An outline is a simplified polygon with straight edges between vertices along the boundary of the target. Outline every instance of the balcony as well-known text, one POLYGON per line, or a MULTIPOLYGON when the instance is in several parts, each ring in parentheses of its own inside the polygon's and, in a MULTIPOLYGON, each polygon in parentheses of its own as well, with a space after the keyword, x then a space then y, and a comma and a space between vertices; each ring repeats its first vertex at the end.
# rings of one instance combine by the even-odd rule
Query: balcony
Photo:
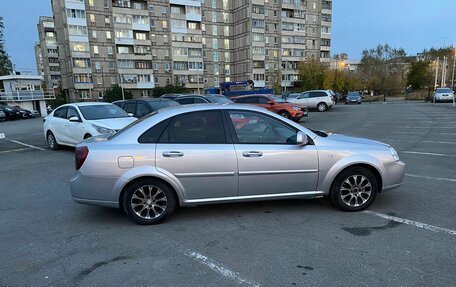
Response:
POLYGON ((36 91, 30 90, 25 91, 3 92, 0 93, 0 101, 19 102, 27 101, 42 100, 51 100, 55 99, 55 95, 51 90, 50 92, 46 92, 41 90, 36 91))

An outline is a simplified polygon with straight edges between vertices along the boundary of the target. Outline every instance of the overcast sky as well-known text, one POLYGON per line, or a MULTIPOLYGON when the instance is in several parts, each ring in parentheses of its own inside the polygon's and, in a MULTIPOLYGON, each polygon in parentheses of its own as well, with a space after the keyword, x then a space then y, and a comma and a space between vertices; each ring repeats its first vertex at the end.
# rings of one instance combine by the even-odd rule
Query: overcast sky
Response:
MULTIPOLYGON (((333 0, 333 18, 331 54, 346 52, 350 59, 359 59, 362 51, 367 48, 371 48, 379 44, 387 43, 396 48, 401 47, 405 49, 408 54, 415 54, 425 48, 437 47, 456 44, 456 0, 333 0)), ((17 70, 35 72, 36 68, 33 46, 38 39, 36 25, 40 15, 51 15, 51 9, 50 0, 2 0, 0 16, 4 17, 6 47, 8 52, 11 56, 17 70)))

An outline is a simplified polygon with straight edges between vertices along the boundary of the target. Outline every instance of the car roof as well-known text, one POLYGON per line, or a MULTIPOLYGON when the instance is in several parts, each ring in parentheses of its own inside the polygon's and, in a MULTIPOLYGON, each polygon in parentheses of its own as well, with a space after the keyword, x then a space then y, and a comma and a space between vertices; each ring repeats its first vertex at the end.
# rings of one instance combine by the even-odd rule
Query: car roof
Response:
MULTIPOLYGON (((164 108, 159 110, 155 113, 151 114, 141 121, 141 120, 131 127, 133 133, 138 135, 142 133, 153 125, 166 119, 171 118, 180 114, 202 111, 219 110, 241 110, 258 112, 263 114, 267 114, 278 119, 284 119, 279 115, 261 107, 254 105, 238 104, 232 103, 228 104, 212 103, 203 104, 183 105, 164 108)), ((300 129, 304 128, 312 138, 316 138, 316 134, 310 130, 294 122, 288 123, 296 128, 300 129)), ((131 140, 129 133, 116 136, 114 140, 131 140)))
POLYGON ((79 102, 77 103, 72 103, 67 105, 83 106, 102 105, 107 105, 105 104, 111 105, 111 103, 105 102, 79 102))

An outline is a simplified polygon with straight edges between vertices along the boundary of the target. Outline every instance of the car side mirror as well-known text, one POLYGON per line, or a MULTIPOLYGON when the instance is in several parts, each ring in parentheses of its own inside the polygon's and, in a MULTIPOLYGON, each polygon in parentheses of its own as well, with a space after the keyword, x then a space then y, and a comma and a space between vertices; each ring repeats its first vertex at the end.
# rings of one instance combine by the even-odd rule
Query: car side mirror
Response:
POLYGON ((273 105, 276 103, 273 101, 268 101, 268 104, 273 105))
POLYGON ((82 121, 78 118, 80 117, 74 116, 73 116, 69 118, 69 121, 72 122, 80 122, 82 121))
POLYGON ((303 145, 301 146, 307 145, 309 141, 308 142, 308 138, 307 134, 301 131, 298 131, 297 136, 296 144, 299 145, 303 145))

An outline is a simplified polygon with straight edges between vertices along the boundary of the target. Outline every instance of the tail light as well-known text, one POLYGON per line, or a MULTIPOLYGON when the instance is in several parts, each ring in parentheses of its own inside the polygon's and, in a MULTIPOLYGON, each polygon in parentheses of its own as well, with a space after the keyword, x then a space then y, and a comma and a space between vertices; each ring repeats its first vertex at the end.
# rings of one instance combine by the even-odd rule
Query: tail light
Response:
POLYGON ((89 152, 89 150, 87 146, 80 146, 82 147, 77 147, 75 151, 75 169, 78 170, 81 168, 87 157, 89 152))

